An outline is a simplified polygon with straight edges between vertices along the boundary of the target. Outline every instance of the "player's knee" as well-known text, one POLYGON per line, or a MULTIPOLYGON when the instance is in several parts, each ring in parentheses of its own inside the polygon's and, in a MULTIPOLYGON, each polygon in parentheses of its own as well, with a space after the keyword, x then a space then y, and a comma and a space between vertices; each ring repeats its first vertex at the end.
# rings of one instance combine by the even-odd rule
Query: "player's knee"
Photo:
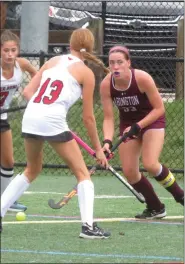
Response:
POLYGON ((156 170, 158 167, 158 161, 148 159, 144 159, 146 160, 143 160, 143 166, 148 172, 152 173, 152 174, 156 172, 156 170))
POLYGON ((89 180, 90 180, 90 175, 87 169, 86 168, 78 167, 80 168, 76 168, 74 171, 74 175, 75 174, 78 181, 89 180))
POLYGON ((36 165, 31 167, 27 166, 26 170, 26 174, 28 177, 30 181, 34 180, 42 170, 42 165, 36 165))
POLYGON ((136 177, 137 173, 135 168, 131 167, 125 167, 123 170, 124 177, 125 176, 128 180, 129 181, 131 179, 136 177))

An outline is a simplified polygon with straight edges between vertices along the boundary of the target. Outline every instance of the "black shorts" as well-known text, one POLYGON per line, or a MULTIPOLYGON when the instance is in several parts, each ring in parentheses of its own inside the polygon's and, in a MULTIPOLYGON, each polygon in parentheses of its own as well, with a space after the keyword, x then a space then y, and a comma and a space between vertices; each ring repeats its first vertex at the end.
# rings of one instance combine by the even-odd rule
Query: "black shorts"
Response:
POLYGON ((7 131, 11 129, 10 126, 10 125, 7 120, 8 119, 2 120, 4 119, 0 119, 0 133, 3 132, 7 131))
POLYGON ((22 135, 25 139, 27 138, 31 138, 31 139, 47 141, 56 142, 67 142, 73 139, 73 136, 71 132, 69 131, 65 131, 65 132, 52 136, 44 136, 38 135, 27 133, 22 133, 22 135))

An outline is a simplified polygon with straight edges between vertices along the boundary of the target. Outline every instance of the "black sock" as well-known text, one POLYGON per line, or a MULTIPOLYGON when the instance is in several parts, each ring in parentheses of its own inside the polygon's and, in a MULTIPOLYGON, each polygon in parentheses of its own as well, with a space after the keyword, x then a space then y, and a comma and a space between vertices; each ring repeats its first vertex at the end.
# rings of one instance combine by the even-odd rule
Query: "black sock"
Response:
POLYGON ((140 181, 132 185, 135 190, 143 195, 146 201, 147 205, 148 208, 152 210, 160 211, 164 206, 159 199, 153 188, 153 187, 146 177, 145 178, 142 174, 140 181))
POLYGON ((168 168, 163 165, 162 166, 162 171, 159 175, 155 177, 156 181, 158 181, 166 190, 172 194, 176 201, 184 205, 184 192, 177 183, 175 178, 168 168))

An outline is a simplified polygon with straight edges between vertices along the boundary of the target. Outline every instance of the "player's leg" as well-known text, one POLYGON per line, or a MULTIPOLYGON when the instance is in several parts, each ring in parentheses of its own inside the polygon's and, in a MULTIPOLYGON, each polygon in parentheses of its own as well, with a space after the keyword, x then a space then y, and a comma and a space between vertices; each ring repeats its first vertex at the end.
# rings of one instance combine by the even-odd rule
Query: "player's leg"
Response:
POLYGON ((13 168, 14 164, 13 155, 13 151, 12 134, 10 129, 8 130, 0 133, 1 139, 0 149, 1 151, 0 159, 1 169, 0 173, 1 177, 1 195, 9 184, 12 179, 14 173, 13 168))
POLYGON ((10 183, 4 192, 1 197, 1 217, 4 217, 10 205, 16 200, 23 194, 25 190, 27 190, 31 182, 37 177, 40 172, 42 168, 42 159, 43 141, 32 139, 26 139, 25 142, 25 146, 27 162, 27 166, 25 170, 22 174, 18 174, 10 183))
POLYGON ((119 154, 123 170, 124 175, 127 179, 128 181, 133 187, 136 190, 144 196, 146 201, 147 207, 141 214, 136 215, 136 218, 160 218, 165 216, 166 214, 164 207, 164 206, 159 199, 154 190, 151 184, 147 178, 142 174, 139 171, 139 159, 141 151, 142 143, 141 139, 133 139, 135 140, 131 140, 126 143, 122 143, 119 148, 119 154))
MULTIPOLYGON (((1 128, 2 130, 0 134, 0 143, 1 141, 0 148, 0 166, 1 186, 1 195, 7 187, 12 179, 13 178, 14 170, 13 148, 12 135, 9 124, 8 125, 7 121, 2 120, 1 124, 1 128)), ((15 203, 14 203, 10 206, 9 211, 24 211, 28 208, 26 206, 15 201, 15 203)))
POLYGON ((110 233, 103 230, 98 227, 93 221, 94 196, 94 185, 91 180, 90 175, 86 166, 82 155, 78 145, 75 140, 71 140, 64 143, 49 142, 50 144, 55 150, 61 158, 62 158, 72 171, 76 177, 78 182, 77 191, 80 211, 82 223, 82 231, 79 237, 92 239, 97 238, 108 238, 110 235, 110 233))
POLYGON ((164 137, 165 133, 164 129, 150 129, 145 132, 143 136, 143 146, 142 153, 143 165, 148 172, 152 174, 157 181, 169 192, 172 194, 176 201, 184 205, 184 192, 178 185, 174 176, 169 170, 166 166, 162 165, 159 161, 160 154, 162 150, 164 142, 164 137))

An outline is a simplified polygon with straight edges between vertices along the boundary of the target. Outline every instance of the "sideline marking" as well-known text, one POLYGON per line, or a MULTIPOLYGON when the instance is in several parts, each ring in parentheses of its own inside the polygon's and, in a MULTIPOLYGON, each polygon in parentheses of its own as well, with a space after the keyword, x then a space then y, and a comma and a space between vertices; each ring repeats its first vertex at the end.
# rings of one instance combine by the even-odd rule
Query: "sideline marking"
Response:
POLYGON ((179 261, 183 261, 183 258, 179 257, 169 256, 145 256, 139 255, 121 254, 106 254, 88 253, 83 253, 69 252, 51 251, 43 251, 29 250, 25 250, 7 249, 1 249, 1 252, 22 253, 40 254, 49 255, 64 255, 68 256, 89 257, 94 257, 117 258, 121 258, 125 259, 126 258, 142 259, 146 259, 165 260, 170 260, 179 261))
MULTIPOLYGON (((133 218, 95 218, 94 221, 101 222, 128 222, 149 223, 166 224, 179 225, 183 225, 183 223, 181 222, 173 222, 157 221, 157 219, 153 220, 140 220, 133 218)), ((3 224, 11 224, 9 225, 18 224, 44 224, 67 223, 81 223, 81 220, 76 220, 78 219, 73 220, 69 219, 70 220, 41 220, 23 221, 4 221, 3 224)), ((184 216, 167 216, 169 217, 165 217, 165 219, 184 219, 184 216)))
MULTIPOLYGON (((133 195, 117 195, 119 196, 113 195, 95 195, 95 198, 98 199, 115 199, 130 198, 135 198, 135 196, 133 195)), ((66 193, 52 192, 47 192, 43 191, 39 192, 33 191, 35 192, 31 191, 25 191, 24 194, 49 194, 62 195, 66 195, 66 193)), ((171 197, 161 197, 161 199, 164 199, 171 200, 175 198, 171 197)), ((75 196, 77 196, 76 194, 75 196)))

